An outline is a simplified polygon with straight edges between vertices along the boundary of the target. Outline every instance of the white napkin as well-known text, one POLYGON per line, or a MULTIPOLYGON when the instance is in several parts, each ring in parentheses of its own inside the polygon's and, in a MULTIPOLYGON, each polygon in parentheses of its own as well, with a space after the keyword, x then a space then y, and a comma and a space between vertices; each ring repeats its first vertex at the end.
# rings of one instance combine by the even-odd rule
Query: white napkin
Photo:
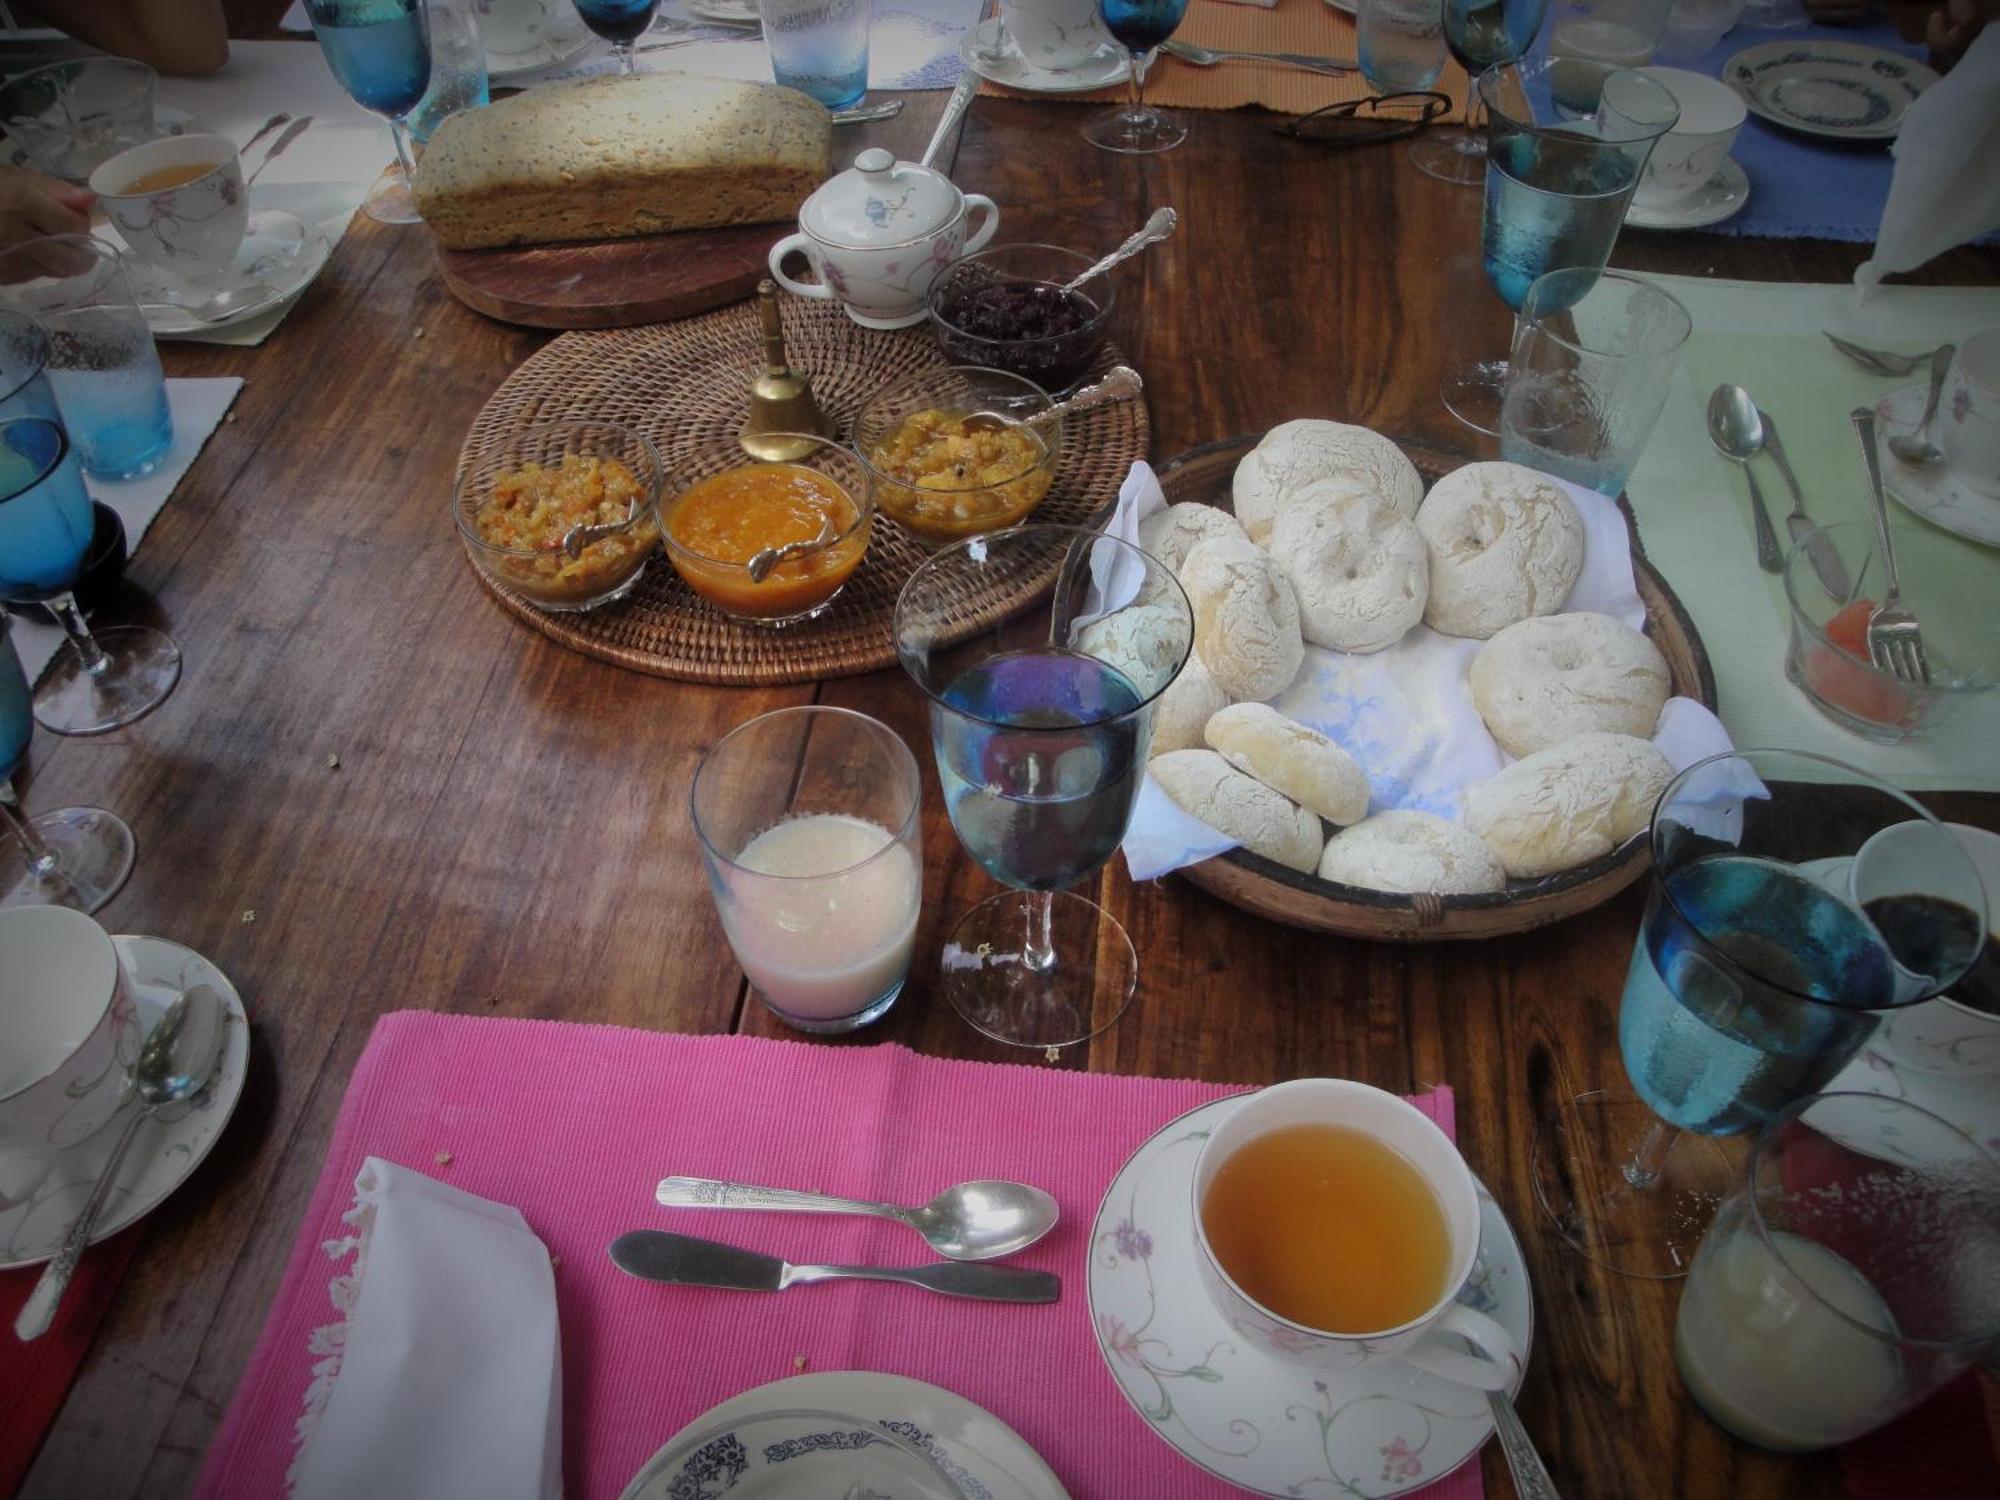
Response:
POLYGON ((315 1336, 314 1353, 323 1354, 300 1426, 302 1450, 291 1474, 293 1500, 552 1500, 560 1496, 560 1352, 552 1267, 547 1250, 517 1211, 371 1156, 357 1177, 355 1205, 345 1218, 357 1232, 324 1248, 336 1259, 354 1254, 354 1269, 329 1289, 348 1320, 315 1336))
POLYGON ((1856 270, 1854 283, 1866 297, 1886 274, 1913 270, 1946 251, 2000 227, 2000 23, 1987 26, 1952 70, 1911 105, 1892 149, 1895 166, 1873 256, 1856 270))
MULTIPOLYGON (((160 466, 147 476, 125 481, 100 480, 86 476, 86 487, 92 497, 118 513, 126 532, 128 556, 136 550, 147 531, 245 383, 239 378, 168 379, 166 386, 175 435, 174 444, 160 466)), ((34 681, 63 642, 64 636, 57 627, 15 616, 12 635, 28 678, 34 681)))
MULTIPOLYGON (((1481 642, 1439 634, 1420 623, 1397 644, 1379 653, 1355 656, 1307 645, 1303 667, 1291 686, 1271 701, 1279 711, 1319 730, 1351 753, 1368 775, 1372 790, 1369 810, 1414 809, 1457 820, 1465 791, 1495 774, 1510 759, 1495 744, 1473 706, 1465 676, 1481 642)), ((1576 506, 1585 528, 1585 562, 1563 609, 1608 614, 1637 629, 1646 614, 1633 581, 1629 536, 1624 519, 1611 499, 1556 479, 1576 506)), ((1186 814, 1148 776, 1122 847, 1133 879, 1151 879, 1235 847, 1237 842, 1186 814)), ((1731 747, 1719 719, 1694 700, 1675 698, 1663 710, 1653 740, 1675 770, 1731 747)), ((1118 509, 1132 502, 1144 516, 1164 503, 1149 469, 1150 494, 1127 478, 1118 509)))

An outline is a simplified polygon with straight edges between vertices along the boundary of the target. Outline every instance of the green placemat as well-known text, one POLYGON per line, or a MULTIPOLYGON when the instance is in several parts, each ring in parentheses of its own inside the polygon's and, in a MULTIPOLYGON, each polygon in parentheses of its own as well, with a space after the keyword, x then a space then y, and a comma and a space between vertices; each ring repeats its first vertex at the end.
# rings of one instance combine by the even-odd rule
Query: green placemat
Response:
MULTIPOLYGON (((1704 641, 1717 678, 1721 717, 1738 746, 1778 746, 1817 751, 1853 763, 1906 788, 2000 791, 2000 691, 1975 699, 1936 732, 1892 747, 1875 744, 1829 722, 1783 676, 1788 620, 1782 583, 1756 565, 1753 523, 1742 477, 1710 447, 1703 418, 1708 393, 1720 382, 1743 384, 1778 424, 1815 521, 1867 519, 1867 483, 1848 413, 1909 381, 1869 375, 1836 353, 1820 333, 1825 328, 1870 345, 1917 353, 1981 327, 2000 325, 2000 289, 1886 289, 1864 308, 1848 286, 1792 286, 1654 276, 1687 306, 1696 324, 1664 413, 1628 489, 1646 554, 1681 597, 1704 641)), ((1899 554, 1929 555, 1957 581, 1956 608, 2000 610, 2000 553, 1938 529, 1890 502, 1899 554)), ((1771 460, 1760 459, 1758 476, 1782 537, 1789 496, 1771 460)))

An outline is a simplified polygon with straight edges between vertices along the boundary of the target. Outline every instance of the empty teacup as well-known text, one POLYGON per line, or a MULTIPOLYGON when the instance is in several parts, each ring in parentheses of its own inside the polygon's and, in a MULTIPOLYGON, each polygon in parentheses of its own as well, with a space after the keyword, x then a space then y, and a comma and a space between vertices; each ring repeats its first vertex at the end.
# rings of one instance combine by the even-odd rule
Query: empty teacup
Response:
POLYGON ((122 239, 134 252, 171 275, 186 280, 228 269, 243 241, 249 218, 248 196, 236 147, 227 136, 197 133, 154 141, 124 152, 103 163, 90 176, 90 186, 122 239))
POLYGON ((1726 161, 1746 118, 1746 106, 1737 92, 1717 79, 1682 69, 1649 67, 1638 70, 1673 92, 1681 110, 1675 127, 1656 141, 1633 198, 1642 208, 1665 208, 1699 190, 1726 161))
POLYGON ((1939 437, 1955 479, 1982 494, 2000 498, 2000 328, 1978 332, 1960 343, 1944 387, 1937 417, 1939 437))
POLYGON ((1066 69, 1081 66, 1110 41, 1096 0, 999 0, 1003 33, 1029 62, 1044 69, 1066 69))

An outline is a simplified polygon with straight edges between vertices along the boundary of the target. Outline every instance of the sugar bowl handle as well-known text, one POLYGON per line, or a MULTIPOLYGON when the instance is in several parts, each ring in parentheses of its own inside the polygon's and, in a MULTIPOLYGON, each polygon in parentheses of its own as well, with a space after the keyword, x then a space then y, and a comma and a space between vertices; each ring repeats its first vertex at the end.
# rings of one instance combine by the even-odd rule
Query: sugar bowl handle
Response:
POLYGON ((782 268, 782 261, 794 252, 806 253, 810 262, 809 237, 802 232, 786 236, 771 248, 768 258, 768 267, 773 279, 786 290, 801 297, 830 301, 834 295, 833 289, 823 282, 814 283, 800 282, 787 275, 782 268))
POLYGON ((999 225, 1000 213, 995 201, 985 195, 973 193, 964 195, 968 217, 983 216, 983 221, 970 232, 962 252, 968 255, 979 251, 992 239, 999 225))

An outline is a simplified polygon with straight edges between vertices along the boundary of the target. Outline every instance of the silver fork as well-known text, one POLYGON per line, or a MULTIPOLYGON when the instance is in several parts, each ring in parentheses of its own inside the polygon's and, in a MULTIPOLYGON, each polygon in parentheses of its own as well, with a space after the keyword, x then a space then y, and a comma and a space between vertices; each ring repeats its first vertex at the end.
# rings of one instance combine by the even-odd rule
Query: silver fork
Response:
POLYGON ((1879 374, 1894 377, 1905 376, 1930 363, 1936 350, 1916 355, 1905 355, 1889 351, 1873 349, 1852 343, 1825 331, 1824 335, 1837 350, 1858 364, 1879 374))
POLYGON ((1883 601, 1870 615, 1865 631, 1871 663, 1901 682, 1929 684, 1930 675, 1917 617, 1901 602, 1898 574, 1876 440, 1874 409, 1860 406, 1851 412, 1851 420, 1859 439, 1871 488, 1871 500, 1884 565, 1886 584, 1883 601))

